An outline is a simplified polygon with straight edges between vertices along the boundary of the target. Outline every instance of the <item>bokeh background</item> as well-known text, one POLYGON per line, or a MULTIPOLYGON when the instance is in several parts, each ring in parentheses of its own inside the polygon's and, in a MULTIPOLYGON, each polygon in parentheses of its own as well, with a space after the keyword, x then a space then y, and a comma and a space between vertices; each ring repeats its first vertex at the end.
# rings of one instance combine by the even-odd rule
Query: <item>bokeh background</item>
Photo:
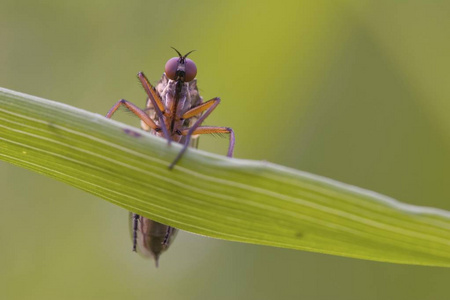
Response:
MULTIPOLYGON (((115 1, 17 1, 1 0, 0 7, 0 86, 62 102, 103 115, 121 97, 144 106, 145 94, 134 75, 143 70, 154 84, 161 77, 166 60, 175 55, 170 45, 184 52, 197 49, 191 56, 198 66, 198 82, 204 99, 220 96, 223 101, 206 124, 234 127, 237 136, 236 157, 266 160, 370 189, 412 204, 449 209, 450 107, 450 1, 363 1, 357 0, 301 1, 115 1)), ((132 253, 128 229, 128 214, 125 210, 72 187, 0 161, 0 299, 449 299, 449 269, 388 264, 289 250, 221 241, 181 232, 169 251, 161 257, 159 270, 150 262, 132 253)), ((226 154, 227 139, 206 137, 201 139, 200 149, 226 154)), ((140 122, 123 111, 116 119, 138 126, 140 122)))

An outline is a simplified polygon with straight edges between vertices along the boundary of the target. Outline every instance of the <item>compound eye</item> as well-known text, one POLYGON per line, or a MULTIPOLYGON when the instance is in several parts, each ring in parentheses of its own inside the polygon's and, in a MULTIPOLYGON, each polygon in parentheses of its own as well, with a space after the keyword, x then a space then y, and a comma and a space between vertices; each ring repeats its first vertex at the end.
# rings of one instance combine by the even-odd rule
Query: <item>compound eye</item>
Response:
POLYGON ((190 59, 186 58, 185 63, 185 81, 188 82, 189 82, 195 79, 197 72, 197 68, 195 63, 190 59))
POLYGON ((174 57, 170 59, 169 59, 166 64, 165 67, 165 71, 166 75, 169 79, 174 80, 176 79, 176 72, 178 67, 179 57, 174 57))

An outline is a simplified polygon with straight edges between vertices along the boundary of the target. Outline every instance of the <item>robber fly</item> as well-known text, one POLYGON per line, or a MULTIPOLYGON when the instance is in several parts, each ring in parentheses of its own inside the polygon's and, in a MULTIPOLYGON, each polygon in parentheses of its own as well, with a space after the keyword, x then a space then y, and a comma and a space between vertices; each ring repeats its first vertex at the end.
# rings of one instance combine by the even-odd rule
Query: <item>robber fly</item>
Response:
MULTIPOLYGON (((200 126, 220 102, 220 98, 216 97, 204 103, 198 91, 196 78, 197 68, 194 62, 187 57, 192 51, 182 56, 179 51, 173 48, 179 55, 168 60, 165 66, 165 72, 155 88, 141 71, 137 75, 148 97, 145 109, 141 109, 129 101, 121 99, 110 109, 105 117, 110 118, 120 106, 124 106, 141 119, 141 127, 155 135, 165 138, 169 145, 173 141, 183 144, 183 147, 174 160, 168 167, 172 169, 181 158, 188 147, 197 147, 199 134, 230 134, 230 141, 227 156, 231 157, 234 149, 235 139, 233 129, 226 127, 200 126)), ((133 250, 138 252, 147 257, 153 257, 157 267, 160 254, 167 249, 174 239, 177 232, 175 228, 146 218, 134 213, 130 213, 130 221, 132 230, 133 250)))

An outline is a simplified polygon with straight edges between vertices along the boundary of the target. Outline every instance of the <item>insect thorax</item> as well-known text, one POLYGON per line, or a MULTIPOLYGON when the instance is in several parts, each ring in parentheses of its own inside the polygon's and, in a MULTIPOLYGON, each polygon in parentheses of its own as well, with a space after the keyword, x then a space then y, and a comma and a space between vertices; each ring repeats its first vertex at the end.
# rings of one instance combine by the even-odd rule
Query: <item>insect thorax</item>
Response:
MULTIPOLYGON (((190 82, 183 82, 180 91, 177 96, 176 89, 177 82, 168 78, 164 73, 155 88, 163 103, 166 111, 172 115, 176 106, 176 116, 181 116, 191 108, 196 106, 202 103, 202 98, 198 93, 196 78, 190 82)), ((190 127, 197 120, 200 115, 198 115, 190 119, 176 123, 171 133, 174 134, 177 129, 179 130, 190 127)), ((161 121, 157 115, 154 107, 150 99, 147 99, 146 106, 147 114, 160 126, 161 121)), ((150 131, 150 128, 145 123, 141 122, 141 125, 144 130, 150 131)), ((154 134, 163 136, 161 132, 153 132, 154 134)))

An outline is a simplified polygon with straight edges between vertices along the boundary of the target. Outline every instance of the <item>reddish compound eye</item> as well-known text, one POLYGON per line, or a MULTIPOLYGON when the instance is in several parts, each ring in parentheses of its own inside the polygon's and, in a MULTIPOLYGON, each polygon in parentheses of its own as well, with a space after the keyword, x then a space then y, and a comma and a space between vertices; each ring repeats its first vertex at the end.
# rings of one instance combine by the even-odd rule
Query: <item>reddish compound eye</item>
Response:
MULTIPOLYGON (((176 80, 176 73, 181 64, 179 64, 180 58, 178 57, 174 57, 170 59, 166 62, 165 68, 165 72, 167 77, 172 80, 176 80)), ((185 82, 189 82, 193 80, 195 77, 197 73, 197 68, 195 64, 192 60, 186 58, 185 61, 184 67, 185 75, 185 82)))
POLYGON ((197 73, 197 69, 196 65, 192 60, 187 58, 185 61, 185 81, 188 82, 189 82, 195 79, 197 73))
POLYGON ((176 73, 178 66, 179 57, 174 57, 170 59, 167 62, 165 66, 165 70, 166 76, 170 79, 175 80, 176 78, 176 73))

